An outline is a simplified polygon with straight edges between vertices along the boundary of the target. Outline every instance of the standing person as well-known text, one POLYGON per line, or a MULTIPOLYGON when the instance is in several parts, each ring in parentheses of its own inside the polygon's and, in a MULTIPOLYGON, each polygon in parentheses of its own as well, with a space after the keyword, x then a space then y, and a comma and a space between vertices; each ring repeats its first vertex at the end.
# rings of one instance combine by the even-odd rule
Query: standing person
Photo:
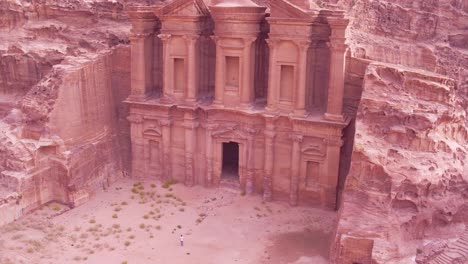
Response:
POLYGON ((182 234, 180 236, 180 244, 182 248, 184 244, 184 238, 182 234))

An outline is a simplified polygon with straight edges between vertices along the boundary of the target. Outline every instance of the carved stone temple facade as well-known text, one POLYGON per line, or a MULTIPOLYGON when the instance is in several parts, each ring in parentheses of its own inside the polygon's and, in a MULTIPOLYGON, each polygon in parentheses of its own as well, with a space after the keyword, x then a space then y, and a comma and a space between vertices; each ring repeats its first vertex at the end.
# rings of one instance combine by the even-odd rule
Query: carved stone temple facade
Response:
POLYGON ((343 115, 343 95, 346 45, 344 34, 348 23, 342 11, 302 7, 298 4, 282 0, 271 0, 266 8, 248 0, 217 0, 208 4, 200 0, 176 0, 167 4, 128 7, 132 24, 131 49, 131 96, 126 100, 130 109, 133 177, 152 178, 173 178, 188 185, 218 186, 223 183, 236 186, 245 194, 261 193, 265 200, 288 200, 291 205, 304 204, 335 208, 342 132, 349 120, 343 115))

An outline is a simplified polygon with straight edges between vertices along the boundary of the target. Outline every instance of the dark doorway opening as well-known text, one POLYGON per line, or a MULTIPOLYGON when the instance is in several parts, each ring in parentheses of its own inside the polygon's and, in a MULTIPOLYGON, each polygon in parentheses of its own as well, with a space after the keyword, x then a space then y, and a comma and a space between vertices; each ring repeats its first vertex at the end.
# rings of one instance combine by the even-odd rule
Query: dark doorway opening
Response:
POLYGON ((229 142, 227 143, 223 143, 223 149, 222 172, 222 178, 233 179, 238 179, 239 177, 239 144, 235 142, 229 142))

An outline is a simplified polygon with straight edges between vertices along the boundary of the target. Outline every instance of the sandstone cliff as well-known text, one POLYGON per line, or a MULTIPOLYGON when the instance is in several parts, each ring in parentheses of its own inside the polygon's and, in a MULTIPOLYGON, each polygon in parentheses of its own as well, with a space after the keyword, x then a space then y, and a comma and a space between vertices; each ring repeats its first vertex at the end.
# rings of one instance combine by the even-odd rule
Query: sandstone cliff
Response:
POLYGON ((343 0, 339 3, 347 10, 352 22, 347 34, 353 58, 348 66, 348 109, 355 110, 356 115, 354 144, 349 172, 343 194, 333 253, 336 263, 464 263, 468 260, 468 246, 461 241, 467 238, 465 229, 468 224, 468 123, 467 119, 468 73, 467 19, 468 3, 464 1, 368 1, 364 0, 352 1, 343 0), (352 91, 350 81, 354 72, 362 72, 362 95, 360 102, 353 100, 361 91, 352 91))
POLYGON ((123 4, 106 2, 25 1, 1 1, 0 42, 0 145, 0 224, 11 221, 42 204, 52 200, 59 201, 74 206, 86 199, 88 192, 98 188, 106 188, 111 180, 124 172, 128 163, 129 147, 127 113, 122 101, 129 95, 129 52, 127 35, 130 27, 123 12, 123 4))

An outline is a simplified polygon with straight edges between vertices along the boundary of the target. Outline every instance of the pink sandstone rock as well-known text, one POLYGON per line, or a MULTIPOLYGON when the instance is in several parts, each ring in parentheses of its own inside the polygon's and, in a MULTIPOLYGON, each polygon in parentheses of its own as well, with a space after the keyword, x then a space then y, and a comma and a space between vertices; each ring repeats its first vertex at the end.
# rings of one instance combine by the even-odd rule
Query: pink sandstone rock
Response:
POLYGON ((96 191, 108 188, 116 178, 128 175, 135 178, 174 178, 188 185, 231 185, 246 193, 259 193, 267 200, 284 200, 297 204, 339 208, 334 242, 330 246, 332 263, 466 263, 467 259, 468 127, 466 112, 468 107, 467 0, 405 1, 335 0, 205 1, 198 0, 150 1, 21 1, 0 1, 0 225, 10 222, 50 201, 58 201, 74 207, 84 203, 96 191))

